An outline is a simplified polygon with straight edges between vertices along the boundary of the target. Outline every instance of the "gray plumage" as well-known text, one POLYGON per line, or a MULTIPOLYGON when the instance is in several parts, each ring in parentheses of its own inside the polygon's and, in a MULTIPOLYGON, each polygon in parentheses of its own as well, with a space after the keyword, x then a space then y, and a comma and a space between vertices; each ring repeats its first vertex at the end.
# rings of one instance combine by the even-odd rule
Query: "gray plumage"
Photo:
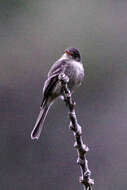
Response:
POLYGON ((49 71, 47 78, 47 79, 44 84, 43 92, 43 96, 41 105, 40 112, 38 116, 34 127, 31 134, 31 138, 34 139, 38 139, 40 136, 47 113, 50 107, 53 103, 56 98, 62 95, 62 90, 61 83, 58 78, 61 73, 64 73, 69 79, 68 88, 69 86, 70 91, 73 91, 75 88, 76 87, 80 85, 83 80, 84 76, 84 70, 82 62, 81 64, 81 59, 80 54, 78 50, 74 48, 68 48, 60 59, 54 63, 49 71))

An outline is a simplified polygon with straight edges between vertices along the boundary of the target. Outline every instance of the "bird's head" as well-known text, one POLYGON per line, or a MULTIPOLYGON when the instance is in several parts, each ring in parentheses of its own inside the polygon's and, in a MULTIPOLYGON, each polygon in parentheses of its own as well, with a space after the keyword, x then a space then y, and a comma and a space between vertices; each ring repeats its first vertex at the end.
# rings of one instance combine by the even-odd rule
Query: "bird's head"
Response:
POLYGON ((78 50, 75 48, 67 48, 66 50, 65 48, 65 54, 68 56, 70 56, 68 57, 77 61, 81 61, 81 58, 79 50, 78 50))

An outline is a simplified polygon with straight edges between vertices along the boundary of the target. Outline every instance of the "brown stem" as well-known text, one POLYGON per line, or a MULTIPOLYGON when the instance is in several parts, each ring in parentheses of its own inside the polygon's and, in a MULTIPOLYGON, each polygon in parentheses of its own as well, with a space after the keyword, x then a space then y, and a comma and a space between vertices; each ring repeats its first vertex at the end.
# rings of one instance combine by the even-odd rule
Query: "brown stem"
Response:
POLYGON ((69 81, 68 77, 66 75, 62 74, 59 76, 59 80, 61 81, 63 89, 62 88, 63 92, 64 100, 66 104, 69 109, 70 126, 69 124, 70 129, 73 131, 73 132, 75 140, 74 146, 77 150, 78 156, 77 160, 77 164, 79 164, 81 172, 81 175, 79 179, 80 183, 82 183, 83 184, 84 190, 92 190, 92 185, 94 184, 94 180, 92 179, 91 178, 91 172, 88 167, 88 162, 86 158, 86 153, 88 152, 89 148, 83 143, 82 136, 82 129, 81 127, 78 123, 76 114, 75 109, 75 103, 72 99, 71 93, 69 89, 67 84, 69 81))

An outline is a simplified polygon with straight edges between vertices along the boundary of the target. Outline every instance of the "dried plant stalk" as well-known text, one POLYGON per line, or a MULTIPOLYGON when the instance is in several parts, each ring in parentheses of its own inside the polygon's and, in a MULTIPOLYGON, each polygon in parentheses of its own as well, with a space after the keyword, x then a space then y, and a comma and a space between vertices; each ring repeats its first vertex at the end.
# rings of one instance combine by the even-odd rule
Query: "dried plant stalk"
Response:
POLYGON ((74 146, 77 150, 78 156, 77 163, 79 164, 81 172, 81 175, 79 179, 80 183, 82 183, 84 188, 84 190, 92 190, 92 185, 94 184, 94 180, 92 179, 91 178, 91 172, 88 167, 88 162, 86 158, 86 153, 88 152, 89 148, 83 143, 82 134, 82 129, 80 125, 78 123, 76 114, 75 109, 75 103, 72 99, 72 96, 67 84, 68 84, 69 80, 69 78, 64 74, 60 74, 59 77, 60 82, 61 80, 64 100, 66 104, 66 105, 69 109, 70 126, 69 124, 70 129, 73 131, 73 132, 75 140, 74 146))

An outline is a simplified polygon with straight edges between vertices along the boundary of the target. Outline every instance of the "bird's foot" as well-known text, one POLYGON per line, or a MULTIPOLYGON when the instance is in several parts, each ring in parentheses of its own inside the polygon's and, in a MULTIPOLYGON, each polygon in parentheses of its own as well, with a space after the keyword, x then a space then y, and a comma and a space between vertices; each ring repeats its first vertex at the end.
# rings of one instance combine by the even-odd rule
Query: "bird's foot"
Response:
POLYGON ((63 73, 60 73, 58 77, 59 80, 65 82, 63 83, 68 83, 69 81, 69 77, 63 73))

